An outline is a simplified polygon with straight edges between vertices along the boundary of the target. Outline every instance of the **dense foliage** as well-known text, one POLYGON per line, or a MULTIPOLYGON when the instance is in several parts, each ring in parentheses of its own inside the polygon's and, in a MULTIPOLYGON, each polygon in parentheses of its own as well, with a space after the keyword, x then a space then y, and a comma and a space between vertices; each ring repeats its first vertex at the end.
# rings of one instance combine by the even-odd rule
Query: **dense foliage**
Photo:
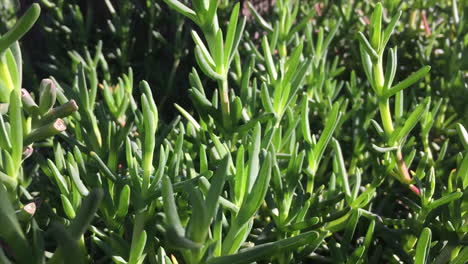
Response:
POLYGON ((357 1, 311 1, 289 0, 263 1, 106 0, 102 1, 44 0, 37 2, 0 0, 0 239, 0 263, 378 263, 468 263, 468 13, 468 4, 463 1, 357 1))

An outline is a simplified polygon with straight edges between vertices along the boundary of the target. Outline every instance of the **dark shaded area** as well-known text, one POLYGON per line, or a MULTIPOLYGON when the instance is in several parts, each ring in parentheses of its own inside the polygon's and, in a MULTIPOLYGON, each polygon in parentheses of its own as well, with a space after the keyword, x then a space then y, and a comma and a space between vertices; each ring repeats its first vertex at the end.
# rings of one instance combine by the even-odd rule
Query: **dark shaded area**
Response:
MULTIPOLYGON (((109 72, 102 72, 98 80, 103 80, 105 76, 110 76, 109 83, 116 83, 118 77, 127 72, 129 67, 133 68, 134 78, 134 91, 139 91, 138 86, 139 81, 147 80, 151 87, 163 119, 169 122, 177 114, 173 106, 174 101, 185 107, 191 108, 187 94, 188 74, 195 63, 194 58, 190 54, 193 49, 193 45, 190 34, 192 24, 160 2, 155 4, 148 8, 145 1, 110 1, 118 15, 113 17, 104 1, 89 1, 64 1, 68 4, 75 4, 82 16, 83 24, 76 20, 77 11, 64 7, 64 13, 61 21, 53 9, 42 6, 42 12, 38 22, 28 34, 22 39, 25 67, 25 75, 23 86, 33 91, 42 78, 52 75, 61 83, 70 84, 74 74, 68 52, 74 50, 84 56, 86 47, 93 56, 97 42, 103 40, 103 53, 109 66, 109 72), (112 32, 108 23, 113 23, 118 32, 112 32)), ((38 1, 23 0, 17 13, 18 17, 33 3, 38 1)), ((137 92, 135 98, 139 97, 137 92)))

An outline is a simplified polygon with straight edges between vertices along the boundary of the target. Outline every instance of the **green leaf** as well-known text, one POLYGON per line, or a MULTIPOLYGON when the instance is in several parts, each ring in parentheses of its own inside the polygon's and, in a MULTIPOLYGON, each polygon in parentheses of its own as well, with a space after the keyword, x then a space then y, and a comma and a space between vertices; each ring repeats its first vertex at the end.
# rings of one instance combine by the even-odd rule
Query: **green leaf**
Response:
POLYGON ((355 199, 351 205, 352 208, 362 208, 368 204, 372 199, 376 191, 374 187, 369 187, 355 199))
POLYGON ((389 88, 392 84, 396 73, 397 65, 397 47, 389 49, 387 57, 387 62, 385 74, 384 91, 388 90, 389 88))
POLYGON ((341 148, 339 142, 335 139, 332 140, 333 147, 335 154, 335 158, 337 159, 338 163, 338 170, 341 180, 342 178, 343 190, 349 203, 352 203, 351 199, 352 199, 351 193, 348 181, 348 177, 347 172, 342 154, 341 148))
POLYGON ((173 191, 172 184, 168 176, 163 176, 162 186, 163 202, 164 211, 166 214, 167 219, 166 222, 174 231, 177 235, 183 237, 185 233, 185 229, 183 227, 178 214, 173 191))
POLYGON ((243 201, 247 184, 247 174, 245 173, 244 166, 244 146, 242 145, 238 148, 236 158, 236 165, 235 163, 236 170, 234 182, 234 193, 235 201, 236 205, 240 205, 243 201))
POLYGON ((307 58, 306 60, 302 61, 297 69, 294 74, 291 81, 291 89, 288 96, 287 101, 284 105, 285 108, 289 106, 292 101, 295 97, 294 97, 297 93, 299 91, 300 85, 306 77, 307 76, 307 72, 312 64, 313 60, 313 58, 307 58))
POLYGON ((90 105, 89 94, 85 75, 85 71, 84 67, 82 63, 80 63, 78 67, 77 77, 78 93, 81 105, 82 105, 85 110, 93 109, 94 105, 90 105))
POLYGON ((254 16, 255 18, 259 23, 262 27, 270 32, 272 32, 274 31, 271 25, 267 21, 263 19, 259 13, 257 11, 253 5, 249 2, 247 2, 247 5, 250 11, 254 16))
POLYGON ((66 154, 68 159, 67 165, 67 169, 75 186, 78 190, 82 196, 87 196, 89 193, 89 191, 81 180, 80 178, 78 166, 74 160, 72 155, 70 152, 66 154))
POLYGON ((191 33, 193 39, 197 47, 198 46, 200 48, 201 54, 208 64, 210 66, 213 68, 217 65, 216 64, 209 51, 205 45, 203 41, 200 37, 196 31, 192 30, 191 33))
POLYGON ((189 222, 187 231, 188 235, 187 236, 193 241, 199 243, 205 243, 206 235, 209 230, 209 226, 210 222, 207 221, 207 208, 205 205, 205 201, 202 196, 202 192, 199 189, 192 185, 188 185, 187 188, 189 191, 189 195, 192 212, 189 222))
POLYGON ((275 116, 274 113, 263 113, 258 116, 252 119, 245 124, 238 126, 237 131, 237 132, 242 133, 250 131, 253 127, 260 123, 260 124, 269 122, 270 120, 274 120, 275 116))
POLYGON ((76 216, 75 211, 70 201, 69 200, 65 195, 61 194, 60 196, 63 208, 65 213, 69 219, 74 219, 75 217, 76 216))
POLYGON ((53 121, 40 127, 33 130, 25 137, 24 136, 23 143, 25 145, 29 145, 35 142, 47 139, 48 138, 56 135, 66 130, 66 125, 63 119, 57 119, 53 121))
POLYGON ((389 152, 396 151, 399 149, 398 146, 388 147, 380 147, 374 144, 371 144, 372 148, 376 151, 381 153, 385 153, 389 152))
POLYGON ((113 259, 114 263, 121 264, 126 264, 129 263, 122 258, 123 257, 117 256, 112 256, 112 261, 113 259))
POLYGON ((226 155, 221 162, 212 178, 211 186, 206 197, 206 221, 205 226, 201 227, 196 227, 207 231, 212 220, 215 215, 218 204, 219 199, 221 195, 225 181, 227 177, 229 165, 231 161, 230 160, 230 156, 226 155))
POLYGON ((330 140, 337 125, 338 125, 341 114, 340 113, 340 103, 335 103, 327 116, 326 121, 327 119, 323 132, 313 150, 314 163, 312 169, 315 173, 318 168, 319 162, 322 160, 322 156, 328 143, 330 140))
POLYGON ((328 237, 330 234, 327 232, 321 232, 317 238, 308 243, 308 245, 302 250, 301 251, 299 255, 299 259, 301 259, 305 258, 314 252, 322 243, 325 237, 328 237))
POLYGON ((231 109, 230 117, 232 121, 233 124, 237 124, 240 120, 242 116, 242 112, 243 108, 241 98, 236 96, 232 102, 231 109))
POLYGON ((257 179, 257 176, 259 172, 259 158, 261 139, 261 126, 258 122, 254 129, 250 146, 249 151, 248 173, 247 176, 247 188, 245 192, 245 193, 249 193, 252 192, 253 187, 257 179))
POLYGON ((458 123, 457 124, 457 131, 463 146, 464 146, 465 150, 468 150, 468 133, 464 126, 462 124, 458 123))
POLYGON ((459 191, 458 191, 445 195, 441 198, 434 201, 430 203, 429 207, 432 211, 433 210, 443 205, 451 202, 455 200, 460 199, 463 195, 463 193, 459 191))
POLYGON ((226 74, 224 67, 225 67, 224 62, 224 43, 222 31, 220 29, 216 32, 215 39, 215 44, 212 53, 216 65, 216 69, 215 71, 224 77, 226 74))
POLYGON ((404 113, 404 95, 403 91, 399 91, 396 95, 395 99, 394 110, 395 121, 398 122, 402 117, 404 113))
POLYGON ((143 81, 140 82, 140 88, 144 94, 145 94, 149 104, 149 106, 151 110, 151 117, 153 118, 155 127, 157 128, 158 124, 158 112, 157 107, 154 100, 154 97, 151 91, 151 88, 147 82, 143 80, 143 81))
POLYGON ((307 97, 305 96, 302 102, 301 113, 301 122, 302 134, 304 139, 308 144, 312 145, 312 138, 310 130, 309 115, 309 102, 307 97))
POLYGON ((122 189, 119 196, 119 200, 118 207, 116 212, 116 216, 120 218, 122 218, 126 216, 128 212, 128 209, 130 205, 130 199, 131 191, 130 186, 126 184, 122 189))
POLYGON ((0 171, 0 184, 4 184, 7 190, 15 190, 17 186, 18 183, 19 182, 8 175, 0 171))
POLYGON ((449 263, 454 264, 466 264, 468 261, 468 246, 466 246, 461 250, 462 251, 458 253, 457 257, 456 257, 449 263))
POLYGON ((264 36, 262 39, 262 46, 265 59, 266 67, 269 74, 272 80, 272 81, 277 80, 278 76, 271 52, 271 50, 268 41, 267 36, 264 36))
POLYGON ((410 86, 418 81, 426 75, 430 71, 431 67, 429 66, 424 66, 424 67, 417 71, 418 72, 413 73, 408 77, 391 88, 385 91, 382 97, 384 98, 388 98, 394 95, 398 92, 410 86))
POLYGON ((12 90, 10 96, 9 114, 10 122, 10 137, 12 146, 11 153, 11 157, 13 161, 15 171, 19 170, 22 161, 23 145, 23 118, 21 109, 22 107, 21 101, 18 93, 16 90, 12 90))
POLYGON ((194 67, 192 67, 192 71, 189 75, 189 79, 191 86, 192 87, 199 91, 204 97, 205 95, 203 85, 199 76, 198 73, 194 67))
MULTIPOLYGON (((304 42, 300 41, 299 45, 294 49, 292 53, 287 62, 287 69, 282 79, 282 85, 286 85, 290 83, 295 72, 297 71, 300 60, 300 58, 302 54, 303 47, 303 43, 304 42)), ((283 94, 283 96, 289 96, 289 94, 283 94)))
POLYGON ((143 184, 142 182, 143 193, 145 193, 150 183, 150 175, 153 171, 153 167, 152 165, 154 152, 155 142, 155 138, 156 128, 157 124, 154 123, 154 114, 150 107, 149 98, 148 99, 144 93, 141 97, 143 112, 144 123, 143 121, 144 128, 144 132, 143 159, 142 165, 143 173, 143 184))
POLYGON ((84 198, 80 208, 76 214, 76 216, 71 223, 69 227, 70 234, 74 240, 78 240, 85 232, 88 228, 98 209, 104 194, 101 189, 93 189, 89 194, 89 195, 84 198))
POLYGON ((5 58, 9 74, 13 84, 13 88, 17 91, 19 91, 21 88, 20 77, 20 73, 18 72, 18 68, 14 57, 12 52, 11 49, 8 49, 5 55, 5 58))
POLYGON ((273 255, 290 248, 297 248, 301 246, 305 245, 318 238, 319 234, 315 231, 311 231, 293 237, 281 240, 275 242, 271 242, 255 246, 244 250, 236 254, 231 255, 212 258, 207 261, 207 264, 234 264, 251 263, 257 260, 263 259, 264 257, 273 255))
POLYGON ((174 103, 175 108, 192 124, 197 131, 199 131, 201 128, 200 124, 195 120, 193 116, 180 106, 176 103, 174 103))
MULTIPOLYGON (((287 39, 292 39, 294 35, 295 34, 303 29, 311 22, 311 18, 316 14, 315 9, 311 9, 306 16, 305 16, 299 21, 296 24, 288 33, 287 39)), ((298 5, 297 5, 295 6, 300 6, 298 5)), ((333 28, 332 31, 333 33, 333 28)), ((331 32, 330 34, 332 34, 331 32)))
POLYGON ((363 244, 366 249, 370 248, 371 245, 374 232, 376 223, 375 220, 372 220, 371 223, 370 223, 364 239, 364 243, 363 244))
POLYGON ((415 260, 414 264, 424 264, 428 263, 429 251, 430 251, 431 243, 431 238, 432 234, 431 229, 425 227, 420 234, 416 248, 415 260))
POLYGON ((60 190, 60 192, 68 197, 70 194, 67 181, 66 180, 57 168, 53 162, 49 159, 47 161, 49 167, 52 171, 52 173, 60 190))
POLYGON ((372 59, 368 52, 366 50, 364 46, 365 45, 360 44, 359 46, 360 50, 361 59, 365 74, 371 86, 374 90, 375 91, 376 90, 373 77, 372 64, 372 59))
MULTIPOLYGON (((365 51, 368 56, 370 56, 371 60, 373 61, 377 61, 378 57, 378 55, 377 53, 368 41, 362 32, 359 32, 358 35, 358 39, 360 43, 360 47, 362 47, 365 51)), ((361 52, 362 54, 362 51, 361 52)))
POLYGON ((233 48, 235 37, 238 20, 239 11, 240 5, 239 3, 236 3, 231 13, 231 14, 227 30, 225 45, 224 50, 225 48, 224 55, 224 63, 228 69, 230 59, 235 51, 233 48))
POLYGON ((348 220, 346 225, 344 234, 343 239, 343 243, 344 251, 347 251, 351 242, 357 226, 360 216, 360 210, 356 209, 354 209, 351 214, 351 215, 348 220))
POLYGON ((40 14, 40 7, 38 3, 34 3, 17 22, 12 29, 5 34, 0 37, 0 56, 7 49, 15 42, 20 39, 23 35, 29 31, 34 24, 38 18, 40 14))
POLYGON ((398 22, 402 12, 400 9, 392 18, 389 24, 385 29, 383 33, 382 40, 381 49, 381 53, 384 50, 393 32, 397 22, 398 22))
POLYGON ((175 231, 173 226, 171 226, 166 229, 166 237, 171 246, 182 249, 191 249, 191 250, 195 249, 199 249, 203 246, 202 245, 191 240, 180 234, 176 231, 175 231))
MULTIPOLYGON (((67 102, 66 103, 59 106, 51 109, 44 115, 42 117, 39 121, 37 125, 42 126, 52 122, 58 119, 67 117, 71 115, 77 111, 78 110, 78 106, 75 100, 71 100, 67 102)), ((31 110, 35 112, 39 111, 38 110, 38 106, 36 104, 31 110)), ((25 107, 24 102, 25 102, 23 99, 23 107, 25 107)))
POLYGON ((465 154, 464 158, 461 164, 457 174, 457 179, 459 179, 462 183, 463 188, 465 189, 468 185, 468 154, 465 154))
POLYGON ((356 248, 353 253, 348 259, 346 263, 352 264, 357 263, 362 263, 362 256, 363 256, 366 249, 364 246, 359 246, 361 247, 356 248))
POLYGON ((198 21, 197 16, 197 15, 194 10, 191 9, 183 4, 179 1, 175 0, 164 0, 166 3, 168 5, 173 9, 192 20, 192 21, 196 22, 198 21))
POLYGON ((236 221, 238 224, 238 226, 243 226, 255 213, 258 209, 262 203, 268 189, 271 176, 272 160, 271 153, 268 153, 262 165, 259 175, 256 180, 255 183, 248 194, 241 207, 238 216, 236 217, 236 221))
POLYGON ((10 137, 7 131, 6 125, 2 114, 0 114, 0 145, 2 149, 9 151, 11 150, 12 146, 10 139, 10 137))
POLYGON ((311 217, 313 218, 308 218, 308 219, 304 221, 291 224, 284 227, 285 230, 290 231, 298 231, 302 230, 316 226, 320 222, 320 218, 316 217, 311 217))
POLYGON ((330 30, 330 31, 327 36, 323 42, 322 49, 321 47, 322 53, 320 56, 324 56, 326 52, 329 48, 329 46, 332 40, 341 24, 341 19, 339 19, 335 25, 330 30))
POLYGON ((246 20, 244 17, 240 20, 240 24, 237 26, 235 34, 234 39, 231 50, 231 53, 227 64, 226 66, 228 69, 230 65, 235 56, 236 53, 238 49, 238 47, 243 35, 245 26, 246 24, 246 20))
POLYGON ((17 67, 16 71, 18 74, 18 79, 17 81, 18 85, 18 89, 22 88, 21 87, 22 81, 23 67, 23 63, 21 51, 18 40, 17 42, 16 40, 11 46, 10 44, 10 49, 12 53, 17 67))
POLYGON ((222 250, 223 254, 230 254, 235 252, 243 241, 246 239, 252 224, 252 218, 258 210, 264 199, 269 186, 271 175, 272 160, 271 153, 267 153, 258 177, 251 191, 248 193, 241 206, 238 213, 225 238, 222 245, 222 250))
POLYGON ((377 50, 379 51, 381 47, 380 48, 381 40, 381 34, 382 14, 382 3, 378 2, 372 14, 370 23, 371 27, 370 34, 372 47, 377 50))
POLYGON ((106 81, 104 81, 103 84, 103 96, 106 103, 109 109, 112 113, 117 113, 118 109, 118 106, 115 101, 110 88, 106 81))
POLYGON ((114 182, 118 180, 117 179, 113 172, 111 171, 98 155, 94 152, 90 152, 90 156, 97 162, 99 168, 104 174, 107 178, 114 182))
POLYGON ((57 89, 53 81, 49 79, 43 79, 41 82, 39 89, 39 110, 42 115, 46 113, 52 108, 55 103, 57 95, 57 89))
POLYGON ((430 103, 430 97, 427 97, 422 103, 418 105, 405 122, 403 126, 401 129, 397 129, 391 136, 389 140, 391 146, 394 142, 399 142, 404 138, 408 136, 410 132, 416 125, 422 116, 424 112, 426 112, 430 103))
POLYGON ((145 254, 143 254, 147 239, 147 235, 145 230, 143 230, 135 245, 135 247, 132 247, 130 254, 130 256, 136 257, 139 259, 134 259, 130 258, 129 261, 129 263, 143 263, 143 259, 145 258, 145 254))
POLYGON ((203 72, 209 77, 215 80, 221 81, 225 78, 224 77, 215 71, 216 70, 212 68, 206 60, 199 46, 196 46, 195 49, 195 57, 197 61, 197 63, 200 67, 203 72))
POLYGON ((156 172, 155 177, 151 185, 150 189, 154 189, 155 187, 161 180, 165 171, 165 169, 167 162, 167 156, 164 150, 164 148, 162 144, 160 147, 160 155, 159 159, 158 168, 156 172))
POLYGON ((275 113, 275 111, 273 107, 272 102, 268 89, 267 85, 264 81, 261 86, 260 94, 261 98, 261 101, 263 106, 267 112, 275 113))

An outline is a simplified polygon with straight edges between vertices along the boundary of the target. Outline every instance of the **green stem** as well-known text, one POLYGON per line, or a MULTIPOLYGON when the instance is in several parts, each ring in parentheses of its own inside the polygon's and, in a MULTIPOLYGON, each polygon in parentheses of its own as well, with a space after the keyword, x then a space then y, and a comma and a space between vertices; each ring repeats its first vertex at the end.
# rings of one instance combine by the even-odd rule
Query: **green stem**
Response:
POLYGON ((388 100, 384 100, 386 101, 379 102, 379 108, 382 121, 385 132, 389 138, 394 130, 391 114, 388 100))
MULTIPOLYGON (((381 117, 383 126, 387 137, 390 137, 394 130, 394 128, 388 99, 379 99, 379 110, 381 117)), ((384 89, 385 78, 384 76, 382 64, 382 59, 380 56, 377 63, 373 65, 373 72, 374 78, 375 84, 374 82, 376 92, 379 97, 385 92, 384 89)), ((397 163, 397 167, 400 175, 400 181, 406 184, 410 184, 412 180, 402 154, 401 149, 399 149, 394 157, 397 163)), ((412 191, 419 195, 419 190, 414 186, 410 186, 412 191)))
POLYGON ((143 232, 145 223, 146 215, 146 209, 142 209, 136 214, 135 219, 133 230, 131 246, 130 254, 129 259, 129 264, 133 264, 137 263, 140 256, 136 255, 137 251, 135 247, 136 247, 142 232, 143 232))
POLYGON ((382 95, 384 91, 383 90, 385 82, 385 80, 382 63, 382 57, 379 57, 377 61, 372 67, 374 79, 375 83, 374 83, 377 95, 380 96, 382 95))
POLYGON ((426 135, 422 137, 422 141, 425 153, 426 153, 431 161, 433 161, 433 157, 432 152, 429 145, 429 140, 428 135, 426 135))
POLYGON ((229 90, 227 78, 222 79, 224 80, 218 82, 218 84, 221 100, 221 106, 223 123, 224 127, 228 130, 230 130, 231 126, 230 112, 230 108, 229 95, 228 90, 229 90))
POLYGON ((284 42, 282 42, 279 49, 279 53, 281 58, 286 58, 287 56, 287 50, 286 43, 284 42))
POLYGON ((308 178, 306 190, 306 192, 312 194, 312 192, 314 188, 315 172, 316 170, 309 167, 305 172, 308 178))

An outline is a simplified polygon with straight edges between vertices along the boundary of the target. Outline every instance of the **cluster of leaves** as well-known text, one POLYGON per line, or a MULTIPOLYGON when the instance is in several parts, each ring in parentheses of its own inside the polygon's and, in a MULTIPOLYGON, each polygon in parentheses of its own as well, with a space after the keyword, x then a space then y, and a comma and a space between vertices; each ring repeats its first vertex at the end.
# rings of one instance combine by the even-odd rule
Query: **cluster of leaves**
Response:
MULTIPOLYGON (((132 11, 142 1, 115 1, 109 1, 104 1, 113 18, 107 21, 119 46, 108 48, 105 42, 96 42, 93 54, 87 41, 91 22, 84 22, 79 6, 59 1, 43 1, 44 6, 57 12, 49 29, 59 38, 67 39, 66 19, 76 19, 84 51, 67 50, 67 57, 58 49, 51 57, 50 67, 59 77, 42 80, 36 96, 22 89, 22 58, 17 40, 29 30, 39 16, 39 5, 34 4, 0 40, 0 224, 0 263, 6 263, 310 263, 373 263, 379 261, 391 263, 465 263, 468 259, 468 135, 464 105, 458 104, 453 94, 466 92, 466 48, 468 44, 467 4, 454 0, 448 3, 433 1, 386 1, 382 4, 363 1, 307 3, 289 0, 277 0, 267 16, 260 14, 248 1, 245 6, 229 1, 194 0, 190 3, 173 0, 156 3, 143 0, 149 31, 145 45, 137 42, 129 29, 132 11), (189 21, 194 22, 190 32, 182 38, 183 29, 175 30, 174 66, 159 65, 174 71, 160 80, 175 83, 178 56, 187 56, 187 42, 193 43, 194 66, 185 81, 192 108, 174 104, 180 115, 168 121, 160 115, 155 100, 159 93, 144 80, 135 85, 151 68, 126 69, 135 46, 146 47, 149 56, 154 42, 163 41, 154 28, 163 4, 179 26, 189 21), (394 33, 413 31, 412 47, 407 47, 405 35, 394 33), (428 11, 439 12, 448 19, 440 23, 435 16, 427 18, 428 11), (120 77, 116 77, 109 61, 119 61, 120 77), (248 20, 239 14, 244 7, 251 15, 248 20), (420 18, 422 28, 413 25, 420 18), (405 65, 409 57, 417 61, 405 65)), ((139 63, 150 66, 159 63, 153 57, 139 63)))

